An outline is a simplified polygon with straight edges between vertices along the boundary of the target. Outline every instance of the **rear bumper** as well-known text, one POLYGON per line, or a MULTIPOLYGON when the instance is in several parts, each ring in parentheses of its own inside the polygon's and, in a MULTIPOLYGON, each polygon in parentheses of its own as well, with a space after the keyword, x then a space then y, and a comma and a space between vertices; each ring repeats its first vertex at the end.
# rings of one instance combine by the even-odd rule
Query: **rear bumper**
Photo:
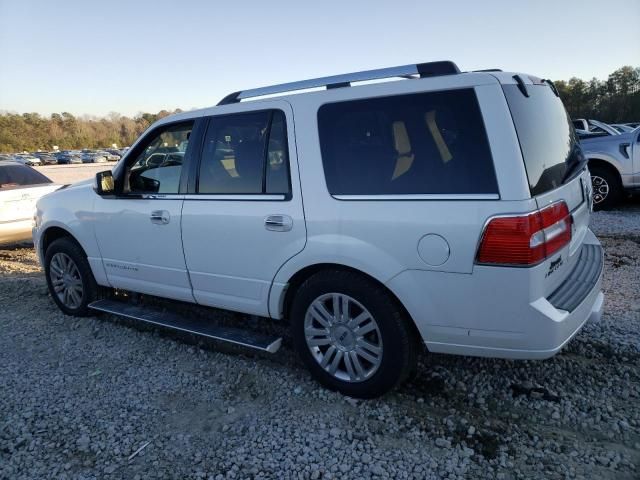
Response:
MULTIPOLYGON (((552 304, 557 298, 552 295, 533 298, 527 279, 527 269, 507 269, 498 276, 493 267, 477 268, 472 275, 446 274, 439 272, 407 271, 397 276, 388 283, 389 288, 394 291, 410 313, 430 352, 515 359, 542 359, 551 357, 564 347, 587 321, 598 321, 602 315, 604 296, 601 291, 602 261, 589 282, 589 288, 582 291, 580 300, 571 304, 571 311, 562 310, 552 304)), ((598 254, 602 255, 600 243, 592 232, 588 231, 584 243, 596 247, 598 254)), ((576 282, 576 278, 569 276, 566 281, 576 282)))

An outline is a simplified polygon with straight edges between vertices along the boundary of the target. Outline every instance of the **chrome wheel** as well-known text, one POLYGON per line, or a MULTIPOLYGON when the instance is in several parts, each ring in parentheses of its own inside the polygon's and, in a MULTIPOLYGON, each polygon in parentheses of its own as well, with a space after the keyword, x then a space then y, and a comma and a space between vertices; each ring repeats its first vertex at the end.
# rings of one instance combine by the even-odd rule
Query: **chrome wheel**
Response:
POLYGON ((593 197, 593 202, 595 205, 599 204, 605 200, 609 194, 610 188, 608 182, 603 178, 599 176, 591 176, 592 187, 593 191, 592 195, 593 197))
POLYGON ((348 382, 361 382, 371 377, 381 365, 383 352, 382 337, 377 323, 374 318, 364 306, 350 296, 339 293, 327 293, 315 299, 307 309, 304 322, 304 332, 307 345, 313 357, 324 370, 337 379, 348 382))
POLYGON ((49 269, 49 275, 55 293, 61 302, 67 307, 71 309, 76 309, 81 306, 83 295, 83 286, 81 277, 77 266, 70 256, 64 253, 60 252, 53 255, 50 262, 49 269))

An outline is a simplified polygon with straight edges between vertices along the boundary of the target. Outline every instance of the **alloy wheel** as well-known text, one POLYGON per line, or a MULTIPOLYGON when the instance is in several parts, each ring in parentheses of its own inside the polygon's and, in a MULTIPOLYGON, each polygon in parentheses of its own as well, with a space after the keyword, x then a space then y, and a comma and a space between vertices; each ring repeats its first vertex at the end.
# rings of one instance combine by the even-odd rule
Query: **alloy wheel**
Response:
POLYGON ((597 205, 601 203, 606 199, 609 194, 610 188, 608 182, 603 178, 599 176, 591 176, 591 180, 593 189, 593 203, 597 205))
POLYGON ((55 293, 61 302, 67 307, 71 309, 76 309, 80 307, 82 303, 83 293, 83 285, 79 270, 76 264, 67 253, 57 252, 51 259, 49 267, 49 275, 55 293))
POLYGON ((315 299, 307 309, 304 322, 304 332, 307 345, 314 359, 324 370, 335 378, 347 382, 361 382, 371 377, 381 365, 383 353, 382 337, 377 322, 367 309, 355 299, 343 293, 326 293, 315 299))

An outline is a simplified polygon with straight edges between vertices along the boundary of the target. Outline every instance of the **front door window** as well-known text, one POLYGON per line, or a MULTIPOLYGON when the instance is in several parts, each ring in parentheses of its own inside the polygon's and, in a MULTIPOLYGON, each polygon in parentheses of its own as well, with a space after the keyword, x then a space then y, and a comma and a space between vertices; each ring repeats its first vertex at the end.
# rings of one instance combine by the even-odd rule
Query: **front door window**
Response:
POLYGON ((150 193, 173 194, 178 193, 183 162, 188 145, 190 136, 193 126, 193 121, 182 124, 167 126, 153 135, 134 160, 131 166, 127 169, 124 185, 124 193, 150 193))

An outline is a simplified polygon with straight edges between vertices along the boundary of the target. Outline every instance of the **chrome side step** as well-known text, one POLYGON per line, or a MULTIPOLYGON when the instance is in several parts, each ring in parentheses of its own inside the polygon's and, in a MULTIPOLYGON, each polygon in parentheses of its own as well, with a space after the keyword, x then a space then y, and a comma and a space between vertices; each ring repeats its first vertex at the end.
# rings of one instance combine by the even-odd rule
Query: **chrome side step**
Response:
POLYGON ((227 327, 210 324, 202 320, 187 318, 175 313, 163 311, 152 306, 141 306, 107 299, 92 302, 89 306, 91 309, 129 318, 160 326, 190 333, 271 353, 277 352, 281 345, 283 338, 249 331, 231 327, 227 327))

